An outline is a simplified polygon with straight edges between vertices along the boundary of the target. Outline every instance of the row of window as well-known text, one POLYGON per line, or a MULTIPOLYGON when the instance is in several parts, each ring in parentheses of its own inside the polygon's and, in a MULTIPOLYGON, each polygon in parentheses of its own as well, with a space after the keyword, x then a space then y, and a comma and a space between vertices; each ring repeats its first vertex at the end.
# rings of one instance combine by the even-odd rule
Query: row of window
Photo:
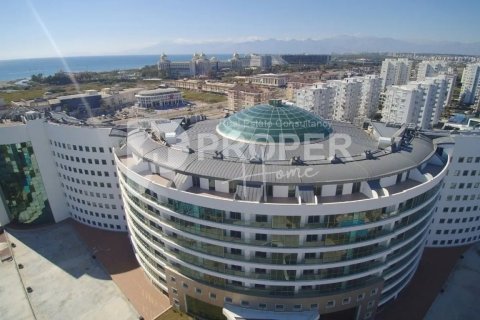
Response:
MULTIPOLYGON (((454 183, 450 183, 450 189, 464 189, 464 188, 468 189, 475 188, 479 188, 480 186, 480 182, 474 183, 460 183, 452 182, 454 183)), ((479 194, 479 198, 480 200, 480 196, 479 194)))
MULTIPOLYGON (((480 157, 459 157, 458 160, 459 163, 472 163, 474 161, 476 163, 480 163, 480 157)), ((452 160, 453 162, 453 159, 452 160)))
POLYGON ((477 241, 477 239, 480 239, 480 237, 478 236, 472 236, 474 237, 470 237, 461 239, 457 239, 453 240, 454 239, 446 240, 433 240, 432 243, 434 245, 443 245, 447 244, 449 245, 454 244, 467 243, 465 242, 469 243, 472 241, 477 241))
POLYGON ((83 174, 87 175, 98 176, 102 176, 109 177, 110 175, 108 171, 99 171, 83 169, 78 169, 74 167, 73 168, 69 166, 63 165, 60 163, 59 165, 56 161, 56 166, 59 167, 64 170, 67 171, 67 170, 71 172, 83 174))
MULTIPOLYGON (((455 234, 457 233, 457 229, 445 229, 441 230, 436 230, 436 234, 455 234)), ((476 230, 480 230, 480 226, 476 226, 478 227, 465 228, 465 229, 462 228, 458 229, 458 234, 460 234, 464 232, 472 232, 476 230)))
MULTIPOLYGON (((453 213, 460 212, 458 213, 467 212, 471 212, 473 207, 473 210, 474 212, 478 210, 478 206, 469 206, 465 207, 444 207, 442 210, 443 213, 447 213, 449 212, 453 213)), ((480 199, 480 193, 479 195, 479 201, 480 199)))
MULTIPOLYGON (((68 185, 66 185, 67 190, 68 190, 75 193, 75 194, 79 194, 92 197, 102 198, 107 199, 107 198, 114 199, 114 195, 110 193, 109 194, 90 191, 79 189, 76 188, 68 185)), ((94 182, 94 186, 99 186, 103 188, 106 185, 103 183, 98 183, 94 182)), ((109 183, 107 183, 107 185, 112 185, 109 183)))
MULTIPOLYGON (((96 181, 85 180, 77 178, 70 177, 69 175, 61 174, 59 171, 58 175, 61 179, 62 177, 64 181, 66 181, 84 185, 97 187, 100 186, 100 182, 97 183, 96 181)), ((115 171, 115 177, 117 173, 115 171)))
MULTIPOLYGON (((112 184, 110 183, 99 182, 93 181, 89 181, 81 180, 83 186, 84 185, 92 186, 96 187, 105 188, 105 187, 110 189, 112 188, 112 184)), ((67 190, 69 190, 76 193, 88 195, 89 194, 94 197, 93 192, 81 191, 83 190, 79 189, 66 185, 67 190)), ((63 188, 64 186, 63 181, 61 184, 63 188)), ((118 182, 116 185, 117 188, 119 188, 118 182)))
MULTIPOLYGON (((121 225, 115 224, 117 225, 111 224, 103 223, 92 220, 86 219, 75 214, 71 214, 76 220, 81 221, 87 224, 92 225, 96 227, 100 227, 107 228, 114 230, 122 230, 122 229, 121 225)), ((124 228, 127 229, 127 227, 124 228)))
MULTIPOLYGON (((106 159, 90 158, 78 157, 77 155, 76 157, 62 154, 62 153, 57 152, 53 151, 52 152, 53 155, 64 160, 66 160, 79 163, 90 164, 94 164, 98 165, 102 164, 103 165, 107 165, 108 163, 106 159)), ((114 166, 114 160, 110 160, 112 166, 113 164, 114 166)))
MULTIPOLYGON (((471 170, 473 171, 465 170, 455 170, 453 174, 453 176, 473 176, 477 175, 477 170, 471 170)), ((479 176, 480 175, 480 171, 478 171, 479 176)))
MULTIPOLYGON (((98 202, 98 203, 93 201, 91 202, 87 200, 80 199, 76 197, 69 194, 67 195, 66 193, 66 197, 71 200, 80 204, 96 207, 110 209, 110 208, 114 209, 116 209, 116 205, 112 204, 104 203, 98 202)), ((114 199, 113 194, 108 194, 110 195, 110 199, 114 199)), ((106 197, 106 194, 102 194, 105 195, 106 197)))
MULTIPOLYGON (((326 302, 325 307, 327 309, 334 308, 337 303, 335 299, 333 299, 326 302)), ((341 305, 349 305, 352 301, 352 297, 346 297, 341 299, 341 305)), ((357 295, 356 299, 357 303, 363 301, 366 297, 366 293, 364 292, 357 295)), ((282 311, 286 309, 284 304, 275 304, 273 308, 277 311, 282 311)), ((240 300, 240 305, 246 307, 252 306, 249 300, 240 300)), ((291 308, 295 311, 299 311, 302 310, 303 306, 302 304, 296 304, 291 308)), ((265 303, 260 303, 257 305, 258 309, 264 310, 269 306, 265 303)), ((378 293, 378 288, 375 288, 370 291, 370 297, 375 297, 378 293)), ((367 305, 367 309, 373 308, 375 304, 375 300, 370 300, 367 305)), ((217 295, 211 291, 209 294, 209 299, 213 300, 217 300, 217 295)), ((318 303, 311 303, 310 306, 310 310, 315 310, 319 308, 318 303)), ((225 303, 233 304, 234 300, 230 297, 225 297, 224 300, 225 303)), ((194 292, 199 295, 203 294, 202 293, 202 289, 195 287, 194 292)), ((172 293, 178 297, 178 290, 172 286, 172 293)), ((186 289, 189 287, 187 283, 183 282, 182 287, 186 289)), ((171 281, 174 282, 176 281, 174 277, 171 277, 171 281)))
MULTIPOLYGON (((83 151, 88 152, 97 152, 97 148, 99 153, 103 153, 105 152, 104 147, 88 146, 77 145, 73 144, 73 145, 62 143, 55 141, 50 140, 50 144, 55 146, 56 147, 71 150, 83 152, 83 151)), ((110 153, 112 153, 112 148, 108 148, 110 153)))
POLYGON ((456 195, 455 197, 452 195, 447 196, 446 199, 448 201, 462 201, 475 200, 476 198, 480 199, 480 198, 478 198, 480 195, 472 194, 470 195, 466 195, 460 196, 462 195, 456 195))
MULTIPOLYGON (((83 213, 87 215, 90 214, 90 216, 95 216, 101 218, 99 217, 106 219, 106 218, 110 219, 119 220, 119 216, 115 214, 110 214, 100 213, 85 209, 78 207, 74 205, 67 205, 72 208, 78 212, 83 213)), ((125 216, 124 219, 125 221, 125 216)))
MULTIPOLYGON (((453 223, 463 223, 475 221, 479 221, 480 219, 480 218, 478 215, 477 217, 463 218, 462 219, 458 218, 455 219, 451 218, 448 219, 444 218, 439 219, 439 223, 441 224, 448 223, 448 224, 453 223)), ((433 224, 433 221, 432 222, 433 224)))

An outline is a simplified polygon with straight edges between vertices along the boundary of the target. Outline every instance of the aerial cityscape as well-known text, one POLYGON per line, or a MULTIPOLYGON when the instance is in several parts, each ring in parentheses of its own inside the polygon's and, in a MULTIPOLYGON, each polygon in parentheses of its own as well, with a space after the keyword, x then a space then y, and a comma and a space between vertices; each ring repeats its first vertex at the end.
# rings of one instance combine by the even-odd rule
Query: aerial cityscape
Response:
POLYGON ((477 319, 480 312, 480 152, 480 3, 468 0, 453 3, 441 1, 308 1, 246 1, 239 3, 214 0, 196 1, 78 2, 8 0, 1 4, 0 24, 0 152, 0 320, 68 319, 211 320, 327 320, 477 319))

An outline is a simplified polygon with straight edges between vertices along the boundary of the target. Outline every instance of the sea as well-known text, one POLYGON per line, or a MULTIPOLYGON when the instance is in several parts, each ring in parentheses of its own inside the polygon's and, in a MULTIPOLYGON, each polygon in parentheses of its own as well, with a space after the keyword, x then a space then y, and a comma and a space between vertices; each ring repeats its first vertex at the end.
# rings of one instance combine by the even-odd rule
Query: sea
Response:
MULTIPOLYGON (((115 56, 94 56, 72 57, 66 57, 62 59, 57 57, 47 58, 24 59, 12 60, 0 60, 0 81, 7 81, 29 79, 32 75, 41 73, 45 76, 52 75, 60 71, 84 72, 87 71, 94 72, 135 69, 139 69, 147 65, 154 65, 158 62, 160 55, 117 55, 115 56)), ((187 61, 191 59, 193 55, 182 55, 169 55, 168 59, 172 61, 187 61)), ((209 58, 214 56, 219 60, 226 60, 231 58, 231 54, 213 54, 206 56, 209 58)))

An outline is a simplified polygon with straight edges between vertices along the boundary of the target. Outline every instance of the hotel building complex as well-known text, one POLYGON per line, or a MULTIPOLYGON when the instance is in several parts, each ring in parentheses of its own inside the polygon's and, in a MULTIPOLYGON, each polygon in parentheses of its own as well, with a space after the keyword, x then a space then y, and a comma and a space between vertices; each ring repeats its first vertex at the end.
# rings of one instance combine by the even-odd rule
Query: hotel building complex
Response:
MULTIPOLYGON (((372 131, 364 130, 348 122, 329 106, 350 82, 355 90, 342 95, 363 97, 381 89, 380 77, 368 76, 318 85, 326 105, 311 112, 276 100, 250 107, 221 120, 211 120, 197 116, 196 121, 156 119, 133 120, 129 123, 93 126, 60 113, 26 113, 20 122, 0 123, 0 227, 10 223, 27 225, 59 222, 70 217, 83 224, 107 230, 128 232, 137 260, 153 284, 167 295, 174 307, 194 315, 210 319, 267 318, 278 317, 316 320, 327 314, 340 314, 357 319, 374 319, 377 308, 396 298, 414 275, 425 246, 456 246, 478 241, 480 236, 480 155, 477 149, 480 133, 473 129, 454 134, 443 131, 423 131, 405 124, 392 127, 384 125, 372 131)), ((437 108, 442 108, 448 96, 448 75, 441 75, 415 84, 437 108)), ((439 109, 423 110, 434 120, 439 109)), ((152 94, 139 92, 138 96, 146 97, 152 94)), ((387 92, 404 86, 392 86, 387 92)))
POLYGON ((295 319, 317 319, 320 314, 347 310, 360 319, 373 318, 376 307, 394 299, 412 277, 420 259, 443 176, 447 170, 449 158, 432 139, 404 128, 392 137, 393 145, 382 145, 351 124, 335 122, 331 126, 318 117, 294 106, 288 106, 276 103, 246 109, 223 120, 207 120, 196 123, 177 136, 176 143, 164 144, 155 137, 165 124, 152 122, 129 132, 126 144, 115 151, 117 165, 130 234, 138 260, 154 283, 169 295, 172 305, 200 316, 194 306, 204 303, 210 304, 208 319, 224 314, 228 320, 254 313, 258 317, 268 317, 272 311, 295 312, 295 319), (330 146, 349 136, 353 143, 342 145, 341 153, 330 146), (295 148, 282 140, 290 135, 298 137, 300 143, 295 148), (210 133, 207 144, 197 137, 202 133, 210 133), (310 155, 309 149, 323 150, 322 154, 310 155), (316 134, 316 139, 308 140, 309 134, 316 134), (285 125, 291 122, 309 125, 285 125), (260 125, 269 120, 270 126, 260 125))

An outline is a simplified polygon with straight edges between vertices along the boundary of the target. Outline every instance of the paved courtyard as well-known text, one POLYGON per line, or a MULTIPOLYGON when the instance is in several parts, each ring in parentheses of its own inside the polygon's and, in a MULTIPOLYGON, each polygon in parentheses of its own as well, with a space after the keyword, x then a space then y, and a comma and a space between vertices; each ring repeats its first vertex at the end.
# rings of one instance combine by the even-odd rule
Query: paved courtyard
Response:
POLYGON ((2 234, 0 237, 0 254, 2 262, 0 264, 0 311, 1 319, 9 320, 10 319, 27 320, 34 319, 33 313, 28 302, 27 295, 22 284, 21 279, 17 271, 15 263, 11 256, 11 252, 9 243, 7 243, 6 234, 2 234))
POLYGON ((163 294, 156 288, 146 276, 136 260, 127 233, 101 230, 81 224, 72 220, 71 222, 74 226, 80 237, 95 254, 97 258, 102 264, 115 282, 139 313, 146 320, 154 319, 160 314, 170 308, 169 298, 163 294))
POLYGON ((450 319, 454 320, 469 319, 480 319, 480 305, 479 301, 480 295, 480 242, 470 248, 464 255, 464 258, 459 260, 452 273, 443 287, 443 292, 438 295, 433 304, 426 315, 425 320, 435 320, 450 319))
POLYGON ((1 320, 34 319, 28 305, 27 295, 37 320, 72 319, 114 319, 123 320, 138 319, 139 315, 97 260, 92 258, 89 250, 77 235, 72 224, 68 222, 35 229, 23 230, 9 230, 9 240, 16 245, 12 250, 16 261, 2 262, 0 273, 0 315, 1 320), (31 287, 33 292, 26 294, 24 287, 31 287), (15 262, 19 266, 23 264, 23 268, 15 269, 15 262), (22 279, 18 278, 18 271, 22 279))

